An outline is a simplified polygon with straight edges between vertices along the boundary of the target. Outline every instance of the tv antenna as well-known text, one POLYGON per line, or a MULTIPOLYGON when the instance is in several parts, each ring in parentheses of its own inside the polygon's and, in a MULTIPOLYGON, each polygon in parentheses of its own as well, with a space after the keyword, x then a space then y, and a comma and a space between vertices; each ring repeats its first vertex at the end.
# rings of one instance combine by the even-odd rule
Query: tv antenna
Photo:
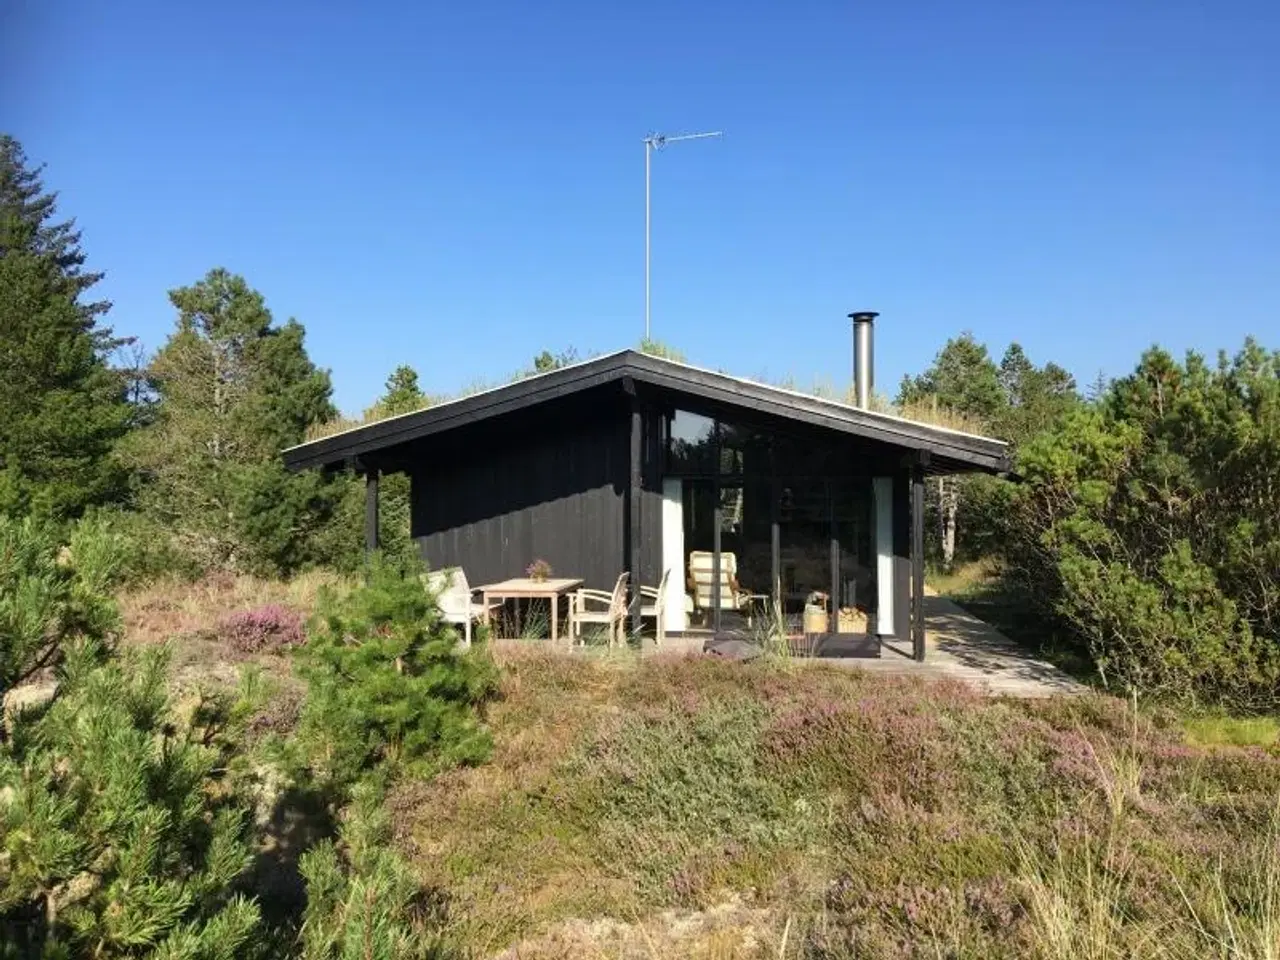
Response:
POLYGON ((651 209, 650 204, 651 157, 652 153, 670 144, 683 141, 722 137, 723 131, 707 132, 669 136, 661 134, 652 134, 644 138, 645 152, 645 339, 649 340, 651 331, 650 315, 651 311, 650 280, 651 247, 650 242, 651 209))

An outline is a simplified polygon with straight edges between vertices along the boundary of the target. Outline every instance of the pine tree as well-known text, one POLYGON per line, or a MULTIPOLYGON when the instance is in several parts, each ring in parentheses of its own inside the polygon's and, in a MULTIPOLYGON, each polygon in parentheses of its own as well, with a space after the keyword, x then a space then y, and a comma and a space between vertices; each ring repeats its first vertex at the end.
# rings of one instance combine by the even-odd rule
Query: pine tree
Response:
POLYGON ((389 762, 425 775, 454 765, 478 762, 488 756, 490 737, 475 715, 475 706, 492 694, 495 680, 491 664, 478 652, 458 653, 458 634, 440 620, 437 604, 415 569, 402 569, 379 558, 370 565, 366 583, 343 599, 324 597, 315 627, 303 652, 302 670, 310 686, 298 734, 318 775, 342 789, 373 769, 389 762))
POLYGON ((169 293, 178 314, 175 332, 153 360, 150 371, 158 397, 151 424, 134 438, 128 452, 145 479, 141 500, 145 510, 172 530, 183 550, 204 566, 279 572, 294 569, 312 558, 311 532, 332 510, 337 491, 319 474, 289 475, 280 462, 279 451, 303 440, 308 427, 333 417, 329 373, 316 368, 305 353, 303 326, 293 320, 276 327, 262 297, 241 278, 216 268, 198 283, 169 293))
POLYGON ((428 399, 425 393, 420 389, 418 373, 410 366, 400 364, 386 380, 384 393, 376 405, 376 409, 384 416, 391 416, 414 411, 423 408, 428 399))
POLYGON ((1007 568, 1027 598, 1083 642, 1107 684, 1148 694, 1243 711, 1273 711, 1280 707, 1280 485, 1280 354, 1248 339, 1234 358, 1221 355, 1216 367, 1192 352, 1181 361, 1159 347, 1145 352, 1133 374, 1114 380, 1092 404, 1079 404, 1051 428, 1021 447, 1018 466, 1026 481, 1016 488, 1004 550, 1007 568))
POLYGON ((117 660, 106 646, 115 621, 109 593, 114 545, 100 527, 79 528, 68 547, 60 547, 49 526, 0 520, 5 566, 0 569, 0 651, 7 677, 23 676, 51 644, 64 651, 55 687, 6 720, 8 735, 0 745, 0 955, 45 956, 232 958, 257 924, 257 907, 233 894, 232 885, 249 863, 245 812, 227 775, 251 701, 220 694, 202 699, 190 716, 181 717, 168 701, 165 652, 158 648, 117 660), (28 643, 39 625, 46 635, 40 647, 28 643))
POLYGON ((948 340, 931 365, 924 373, 913 378, 904 378, 898 397, 899 404, 912 404, 927 398, 934 399, 945 408, 987 422, 992 421, 1003 409, 1005 401, 998 368, 992 360, 985 344, 978 342, 971 332, 966 331, 959 336, 948 340))
MULTIPOLYGON (((39 672, 59 664, 66 646, 87 638, 101 642, 113 636, 117 627, 115 608, 108 597, 122 558, 121 542, 100 523, 84 522, 75 526, 67 544, 61 546, 53 524, 30 517, 21 520, 0 516, 0 697, 39 672)), ((0 742, 5 738, 4 725, 0 722, 0 742)))
POLYGON ((1065 369, 1051 362, 1039 369, 1032 363, 1021 346, 1015 342, 1008 347, 1001 361, 999 375, 1000 383, 1005 395, 1005 407, 996 419, 996 428, 1003 438, 1019 445, 1046 428, 1081 401, 1074 378, 1065 369))
POLYGON ((80 299, 102 276, 82 269, 85 261, 74 221, 56 221, 56 195, 44 191, 40 168, 30 168, 20 145, 10 136, 0 136, 0 512, 13 515, 33 512, 57 518, 77 517, 89 505, 110 502, 124 495, 126 475, 110 453, 131 422, 123 378, 109 368, 105 356, 120 343, 96 321, 110 306, 104 301, 83 303, 80 299))
MULTIPOLYGON (((967 330, 958 337, 948 340, 928 370, 913 378, 904 377, 897 399, 900 405, 915 404, 927 400, 985 424, 994 422, 1006 406, 999 370, 991 359, 986 346, 978 342, 967 330)), ((960 478, 940 475, 936 481, 936 509, 939 549, 943 567, 950 569, 954 563, 957 549, 958 519, 962 494, 960 478)))
POLYGON ((11 794, 0 810, 0 829, 6 866, 0 877, 0 925, 14 940, 48 956, 60 948, 78 955, 106 957, 234 957, 258 923, 257 906, 231 894, 231 886, 250 864, 245 811, 228 800, 218 784, 225 756, 206 740, 209 728, 182 725, 169 706, 162 649, 102 664, 100 651, 91 644, 72 651, 60 676, 58 698, 41 717, 20 719, 11 750, 0 752, 0 785, 11 794))
MULTIPOLYGON (((1053 362, 1037 368, 1019 343, 1009 344, 997 368, 985 346, 967 332, 948 341, 927 371, 913 378, 904 378, 899 395, 899 403, 930 402, 974 421, 986 432, 1019 446, 1053 424, 1081 402, 1073 376, 1053 362)), ((958 552, 980 557, 997 547, 1004 534, 1004 522, 1008 510, 1006 490, 990 478, 972 477, 938 477, 927 500, 931 511, 936 511, 937 551, 945 567, 951 567, 958 552)))
MULTIPOLYGON (((417 557, 417 549, 411 538, 410 479, 406 473, 394 472, 382 477, 381 506, 379 520, 379 542, 384 555, 398 562, 410 562, 417 557)), ((420 389, 418 374, 409 365, 399 365, 386 380, 384 393, 374 406, 386 417, 423 409, 430 404, 430 398, 420 389)), ((350 529, 358 534, 361 528, 358 517, 364 506, 364 483, 357 479, 351 496, 355 520, 350 529)))
POLYGON ((300 936, 302 960, 342 960, 349 957, 375 957, 381 960, 405 960, 433 955, 431 938, 417 903, 422 893, 410 866, 391 846, 391 821, 382 804, 382 792, 370 781, 357 786, 354 801, 345 812, 338 845, 327 839, 302 855, 298 866, 307 884, 307 903, 300 936))
POLYGON ((20 143, 9 134, 0 134, 0 257, 19 251, 30 253, 49 266, 55 278, 57 291, 79 305, 84 321, 84 329, 107 339, 111 331, 95 329, 94 319, 111 309, 107 301, 80 302, 81 297, 103 277, 103 273, 85 272, 86 257, 80 247, 81 236, 73 220, 54 221, 57 211, 57 195, 46 192, 42 180, 43 166, 32 168, 20 143))

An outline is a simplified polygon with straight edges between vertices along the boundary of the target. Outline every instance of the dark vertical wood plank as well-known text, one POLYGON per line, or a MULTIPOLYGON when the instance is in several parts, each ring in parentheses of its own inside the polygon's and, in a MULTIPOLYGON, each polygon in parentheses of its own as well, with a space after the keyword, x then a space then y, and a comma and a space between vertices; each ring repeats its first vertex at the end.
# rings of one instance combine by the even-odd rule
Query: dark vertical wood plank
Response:
POLYGON ((924 618, 924 477, 923 466, 917 462, 912 468, 911 513, 911 557, 912 579, 911 614, 911 633, 914 657, 919 662, 924 662, 926 657, 924 618))
POLYGON ((377 469, 371 467, 366 469, 365 476, 366 485, 365 496, 365 543, 367 552, 371 553, 379 549, 379 474, 377 469))
POLYGON ((642 447, 643 433, 642 412, 638 402, 633 399, 630 422, 630 465, 628 494, 631 600, 631 633, 638 635, 641 629, 641 596, 640 592, 642 572, 641 568, 642 554, 641 500, 642 494, 642 447))

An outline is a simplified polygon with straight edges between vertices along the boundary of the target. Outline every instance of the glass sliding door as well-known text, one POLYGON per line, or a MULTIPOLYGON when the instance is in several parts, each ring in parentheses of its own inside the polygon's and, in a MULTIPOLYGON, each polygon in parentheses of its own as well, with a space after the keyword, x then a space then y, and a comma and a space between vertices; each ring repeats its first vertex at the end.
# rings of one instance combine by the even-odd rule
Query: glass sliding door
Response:
MULTIPOLYGON (((747 526, 748 508, 746 491, 741 481, 695 478, 682 479, 682 536, 689 593, 693 605, 694 626, 711 627, 715 623, 714 552, 717 546, 717 522, 721 570, 719 603, 721 614, 739 614, 743 606, 741 598, 757 589, 742 578, 747 572, 743 564, 759 562, 758 551, 751 544, 747 526)), ((763 543, 764 576, 767 582, 768 540, 763 543)))
POLYGON ((671 413, 666 420, 666 472, 664 477, 663 562, 683 595, 668 594, 668 609, 679 598, 689 627, 749 626, 751 617, 766 612, 776 599, 791 635, 839 630, 843 611, 845 624, 858 633, 877 605, 876 527, 871 484, 854 445, 816 432, 790 432, 722 421, 683 410, 671 413), (717 549, 723 570, 717 582, 711 564, 717 549), (721 585, 719 607, 710 592, 715 581, 721 585), (804 621, 807 606, 811 616, 808 630, 804 621))
POLYGON ((787 477, 780 480, 778 520, 780 529, 780 580, 782 608, 788 619, 788 632, 795 634, 804 632, 803 616, 806 607, 820 607, 829 613, 829 596, 831 588, 831 517, 829 499, 825 481, 820 477, 787 477))
POLYGON ((838 619, 839 632, 866 632, 877 603, 875 592, 876 582, 872 494, 871 481, 864 476, 831 481, 832 510, 835 533, 838 542, 839 580, 838 619))
MULTIPOLYGON (((771 503, 770 480, 771 452, 769 435, 751 427, 722 422, 690 411, 676 410, 667 419, 667 452, 664 498, 672 499, 677 481, 680 485, 680 537, 684 560, 680 570, 672 569, 672 577, 684 585, 690 626, 710 628, 726 625, 733 629, 744 618, 756 612, 752 605, 769 592, 771 569, 771 503), (718 549, 720 574, 717 581, 714 558, 718 549)), ((665 528, 674 529, 674 519, 663 522, 665 528)), ((669 566, 674 559, 674 544, 670 558, 663 561, 669 566)), ((669 553, 664 537, 664 559, 669 553)))

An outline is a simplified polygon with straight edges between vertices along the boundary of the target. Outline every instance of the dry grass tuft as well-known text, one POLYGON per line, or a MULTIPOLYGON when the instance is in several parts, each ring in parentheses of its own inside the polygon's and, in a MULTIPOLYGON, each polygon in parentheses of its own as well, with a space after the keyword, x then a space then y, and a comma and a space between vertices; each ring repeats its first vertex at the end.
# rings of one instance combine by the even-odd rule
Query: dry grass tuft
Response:
POLYGON ((1159 930, 1153 927, 1138 936, 1136 945, 1132 932, 1125 929, 1134 921, 1123 914, 1129 881, 1126 864, 1110 846, 1098 850, 1096 840, 1086 835, 1079 844, 1039 848, 1023 841, 1019 844, 1021 861, 1017 884, 1024 901, 1030 932, 1029 939, 1037 956, 1046 958, 1069 957, 1085 960, 1119 960, 1137 954, 1147 955, 1159 930))
POLYGON ((967 433, 983 435, 990 427, 980 418, 939 405, 936 396, 928 400, 904 405, 895 405, 887 412, 905 419, 967 433))
MULTIPOLYGON (((246 656, 227 639, 219 636, 218 625, 234 615, 274 605, 287 608, 306 618, 312 614, 322 588, 343 589, 349 582, 327 571, 306 572, 287 582, 260 579, 252 576, 214 573, 193 582, 177 579, 163 580, 127 590, 119 596, 124 643, 143 645, 170 642, 174 653, 173 665, 178 682, 212 678, 233 683, 246 656)), ((288 674, 287 662, 278 657, 264 656, 254 659, 281 675, 288 674)))
POLYGON ((962 600, 979 593, 997 582, 998 568, 989 558, 960 564, 950 571, 932 570, 927 571, 927 586, 943 596, 962 600))
POLYGON ((790 918, 779 919, 771 909, 748 905, 737 894, 729 894, 723 901, 701 911, 668 910, 629 921, 610 918, 570 919, 497 954, 494 960, 558 960, 565 957, 588 957, 621 960, 660 958, 688 958, 692 960, 767 960, 797 956, 790 918))

